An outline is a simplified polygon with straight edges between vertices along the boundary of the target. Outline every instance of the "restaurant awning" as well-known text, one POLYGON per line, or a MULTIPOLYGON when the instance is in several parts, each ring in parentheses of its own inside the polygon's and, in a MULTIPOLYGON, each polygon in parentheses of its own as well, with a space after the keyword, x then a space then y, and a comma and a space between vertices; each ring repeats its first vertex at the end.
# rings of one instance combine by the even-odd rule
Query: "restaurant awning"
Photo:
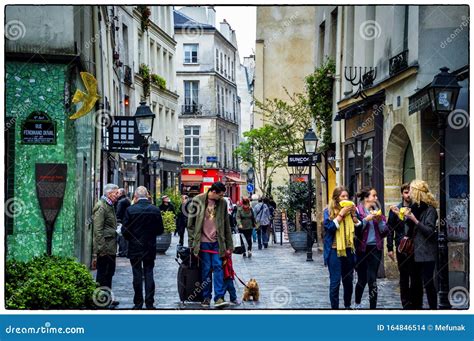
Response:
POLYGON ((231 176, 226 175, 225 178, 226 176, 226 181, 232 183, 234 183, 243 185, 247 184, 245 183, 247 182, 239 178, 231 176))
POLYGON ((181 175, 181 182, 184 183, 189 183, 187 182, 194 183, 198 183, 202 182, 203 178, 202 175, 181 175))

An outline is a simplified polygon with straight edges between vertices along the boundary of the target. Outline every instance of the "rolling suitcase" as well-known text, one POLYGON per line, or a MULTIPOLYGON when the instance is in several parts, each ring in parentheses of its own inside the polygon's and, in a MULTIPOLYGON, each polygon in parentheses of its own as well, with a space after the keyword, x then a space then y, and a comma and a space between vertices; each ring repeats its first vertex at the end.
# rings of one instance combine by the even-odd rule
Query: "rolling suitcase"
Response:
POLYGON ((178 262, 179 266, 177 277, 177 285, 179 297, 181 302, 201 302, 202 298, 201 271, 199 264, 198 259, 192 255, 189 249, 181 246, 177 250, 177 254, 176 261, 178 262))

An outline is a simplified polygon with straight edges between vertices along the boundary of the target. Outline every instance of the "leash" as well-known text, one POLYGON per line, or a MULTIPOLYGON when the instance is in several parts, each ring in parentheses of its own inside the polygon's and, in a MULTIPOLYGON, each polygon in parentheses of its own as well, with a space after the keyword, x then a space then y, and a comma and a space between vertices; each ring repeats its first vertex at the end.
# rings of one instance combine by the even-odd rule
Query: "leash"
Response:
MULTIPOLYGON (((248 290, 249 288, 246 284, 236 273, 234 269, 233 270, 233 275, 238 279, 240 283, 246 287, 248 290)), ((218 251, 210 250, 200 250, 201 252, 213 254, 219 254, 219 252, 218 251)))

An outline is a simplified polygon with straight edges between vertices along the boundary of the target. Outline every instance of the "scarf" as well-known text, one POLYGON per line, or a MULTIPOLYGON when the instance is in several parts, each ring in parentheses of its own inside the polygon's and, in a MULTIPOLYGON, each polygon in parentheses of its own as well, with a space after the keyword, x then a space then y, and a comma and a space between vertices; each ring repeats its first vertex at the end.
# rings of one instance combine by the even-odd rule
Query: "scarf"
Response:
POLYGON ((113 206, 113 202, 108 198, 104 195, 100 198, 105 201, 108 205, 113 206))
POLYGON ((355 234, 355 227, 352 218, 351 214, 347 214, 344 218, 339 225, 339 227, 336 231, 336 241, 337 257, 347 257, 346 249, 349 248, 353 251, 355 250, 354 242, 355 234))
POLYGON ((250 210, 250 205, 242 205, 242 207, 245 212, 249 212, 250 210))

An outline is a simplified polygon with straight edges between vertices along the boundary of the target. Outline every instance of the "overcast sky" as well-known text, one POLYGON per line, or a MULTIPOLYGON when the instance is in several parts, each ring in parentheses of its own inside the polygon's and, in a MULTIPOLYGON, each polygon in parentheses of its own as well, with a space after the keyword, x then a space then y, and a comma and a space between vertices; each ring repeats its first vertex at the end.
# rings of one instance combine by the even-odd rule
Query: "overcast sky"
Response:
POLYGON ((215 6, 216 12, 216 24, 219 28, 219 23, 225 19, 236 32, 239 52, 241 60, 242 61, 244 57, 254 53, 256 36, 256 7, 252 6, 215 6))

